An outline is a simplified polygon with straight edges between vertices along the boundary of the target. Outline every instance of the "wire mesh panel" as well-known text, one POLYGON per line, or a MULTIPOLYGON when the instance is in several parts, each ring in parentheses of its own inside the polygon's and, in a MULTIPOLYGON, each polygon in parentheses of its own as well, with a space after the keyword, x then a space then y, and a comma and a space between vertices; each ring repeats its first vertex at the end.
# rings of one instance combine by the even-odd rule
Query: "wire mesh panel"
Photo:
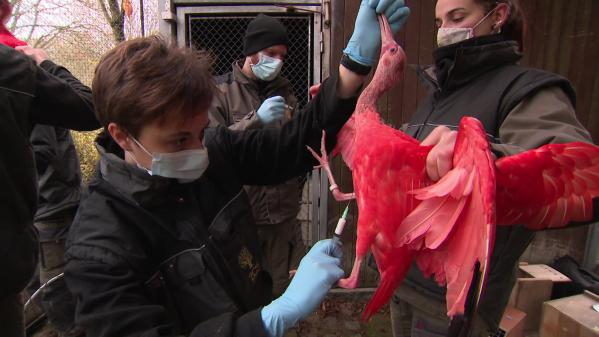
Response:
MULTIPOLYGON (((192 47, 211 51, 215 57, 214 74, 219 75, 232 71, 232 63, 243 58, 243 41, 246 28, 250 21, 258 14, 254 13, 241 14, 237 13, 233 15, 193 14, 187 16, 187 28, 186 35, 187 44, 192 47)), ((295 95, 301 108, 307 103, 309 86, 312 82, 312 63, 313 47, 310 43, 313 39, 312 14, 282 14, 278 13, 272 17, 280 19, 287 29, 290 42, 288 56, 283 66, 282 73, 292 84, 295 95)))

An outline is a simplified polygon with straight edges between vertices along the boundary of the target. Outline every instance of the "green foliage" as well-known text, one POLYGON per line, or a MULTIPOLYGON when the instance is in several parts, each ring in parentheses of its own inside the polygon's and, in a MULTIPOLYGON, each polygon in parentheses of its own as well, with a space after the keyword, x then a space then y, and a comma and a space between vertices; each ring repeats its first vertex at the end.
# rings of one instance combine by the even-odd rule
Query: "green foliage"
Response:
POLYGON ((100 128, 99 130, 87 132, 70 131, 78 153, 83 180, 86 185, 88 183, 96 168, 96 165, 99 159, 99 155, 94 145, 94 141, 97 135, 101 130, 100 128))

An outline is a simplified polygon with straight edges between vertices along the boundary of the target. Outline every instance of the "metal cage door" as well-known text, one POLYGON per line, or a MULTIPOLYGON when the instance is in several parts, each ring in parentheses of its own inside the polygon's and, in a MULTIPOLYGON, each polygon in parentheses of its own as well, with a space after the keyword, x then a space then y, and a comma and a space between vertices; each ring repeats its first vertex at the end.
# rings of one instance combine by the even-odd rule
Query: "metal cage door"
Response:
MULTIPOLYGON (((289 52, 282 71, 283 76, 291 82, 296 97, 301 109, 309 100, 308 86, 322 81, 322 62, 324 50, 322 27, 322 16, 320 12, 320 2, 309 1, 303 6, 294 1, 293 10, 283 5, 266 5, 262 4, 232 5, 213 5, 200 0, 191 7, 189 1, 179 7, 175 5, 172 11, 177 15, 170 17, 171 25, 162 25, 161 31, 175 36, 178 45, 191 47, 210 51, 215 58, 213 72, 215 76, 230 72, 235 61, 243 59, 243 39, 247 25, 257 14, 264 13, 280 19, 287 28, 290 41, 289 52)), ((310 246, 327 235, 327 183, 326 174, 321 175, 319 171, 314 171, 308 180, 302 196, 302 209, 298 217, 301 222, 304 241, 310 246)))

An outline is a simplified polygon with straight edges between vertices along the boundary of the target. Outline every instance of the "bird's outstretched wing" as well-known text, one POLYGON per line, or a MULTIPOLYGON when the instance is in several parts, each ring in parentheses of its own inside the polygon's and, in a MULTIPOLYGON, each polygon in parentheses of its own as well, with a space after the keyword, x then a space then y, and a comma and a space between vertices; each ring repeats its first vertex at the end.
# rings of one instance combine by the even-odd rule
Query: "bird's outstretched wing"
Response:
POLYGON ((466 117, 461 121, 454 153, 454 168, 437 183, 428 187, 414 191, 416 198, 423 201, 405 219, 396 233, 396 245, 406 245, 421 252, 417 256, 418 265, 426 275, 434 274, 438 283, 447 283, 447 307, 449 316, 463 313, 466 299, 471 283, 475 264, 479 261, 481 277, 477 289, 477 300, 480 296, 486 277, 495 234, 495 180, 493 162, 484 130, 478 120, 466 117))
POLYGON ((523 224, 530 229, 536 230, 562 227, 573 221, 589 221, 593 215, 593 198, 599 197, 599 147, 595 145, 579 142, 560 144, 551 144, 515 155, 499 159, 496 163, 497 187, 497 225, 523 224))

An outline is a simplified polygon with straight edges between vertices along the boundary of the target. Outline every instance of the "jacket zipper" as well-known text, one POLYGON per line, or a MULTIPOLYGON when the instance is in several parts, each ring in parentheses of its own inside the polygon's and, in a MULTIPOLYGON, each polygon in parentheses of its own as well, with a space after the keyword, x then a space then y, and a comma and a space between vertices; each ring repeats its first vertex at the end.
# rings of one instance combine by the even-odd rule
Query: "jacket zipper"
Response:
POLYGON ((427 72, 420 68, 420 73, 424 80, 435 86, 435 90, 432 96, 431 104, 431 108, 426 117, 423 121, 422 126, 420 126, 415 134, 414 138, 418 139, 422 132, 426 126, 432 114, 435 110, 437 101, 437 96, 441 93, 441 89, 438 82, 430 76, 427 72))

